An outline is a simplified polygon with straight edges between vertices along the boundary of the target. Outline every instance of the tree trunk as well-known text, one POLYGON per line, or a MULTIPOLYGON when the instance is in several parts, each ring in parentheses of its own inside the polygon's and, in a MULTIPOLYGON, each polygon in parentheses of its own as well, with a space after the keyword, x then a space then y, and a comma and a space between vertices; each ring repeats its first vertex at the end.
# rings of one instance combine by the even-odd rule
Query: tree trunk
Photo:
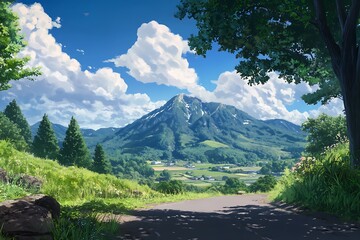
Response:
POLYGON ((339 79, 343 98, 346 117, 347 125, 347 130, 349 141, 350 158, 352 167, 356 168, 360 168, 360 85, 358 77, 357 61, 358 59, 354 58, 354 51, 343 51, 342 55, 343 54, 341 63, 339 79))
POLYGON ((344 95, 344 103, 347 125, 347 130, 349 139, 349 143, 351 163, 353 167, 358 168, 360 167, 360 88, 356 86, 359 84, 355 84, 352 86, 346 86, 345 90, 346 92, 346 99, 344 95))

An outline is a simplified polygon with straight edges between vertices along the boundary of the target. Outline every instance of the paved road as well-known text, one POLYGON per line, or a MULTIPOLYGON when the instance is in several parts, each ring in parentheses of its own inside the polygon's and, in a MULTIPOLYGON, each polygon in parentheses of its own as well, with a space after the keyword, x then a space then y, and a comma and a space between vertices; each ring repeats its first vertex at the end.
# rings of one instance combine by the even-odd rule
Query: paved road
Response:
POLYGON ((161 204, 150 209, 134 212, 134 217, 128 218, 121 226, 122 234, 115 239, 134 240, 134 239, 175 240, 249 240, 295 240, 299 239, 330 240, 360 240, 360 225, 352 223, 348 223, 340 221, 333 217, 322 214, 308 214, 287 205, 282 205, 270 204, 266 199, 266 195, 256 194, 257 195, 224 196, 207 199, 185 201, 176 203, 161 204))

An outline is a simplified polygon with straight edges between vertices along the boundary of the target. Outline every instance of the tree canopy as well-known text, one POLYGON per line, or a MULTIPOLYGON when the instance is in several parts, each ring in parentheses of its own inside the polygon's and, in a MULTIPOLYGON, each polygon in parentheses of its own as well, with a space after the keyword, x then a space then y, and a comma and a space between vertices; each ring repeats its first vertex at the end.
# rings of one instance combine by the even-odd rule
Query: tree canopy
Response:
POLYGON ((37 157, 53 159, 57 159, 58 158, 59 150, 58 140, 57 139, 51 123, 48 118, 48 117, 45 113, 44 115, 37 131, 37 133, 33 140, 32 149, 33 154, 37 157))
POLYGON ((16 124, 19 129, 21 134, 30 148, 32 141, 32 137, 30 127, 20 108, 17 104, 15 99, 7 105, 4 111, 4 113, 7 117, 11 121, 15 124, 16 124))
POLYGON ((7 0, 3 1, 0 1, 0 91, 9 89, 12 86, 8 83, 12 80, 18 80, 23 78, 27 78, 32 79, 32 77, 40 75, 40 68, 32 68, 26 67, 26 65, 30 59, 29 57, 17 57, 18 53, 24 48, 26 44, 23 37, 20 33, 20 28, 18 22, 18 18, 16 14, 11 10, 10 5, 13 1, 7 0))
POLYGON ((186 17, 195 20, 198 31, 197 35, 192 35, 189 39, 189 46, 202 56, 212 48, 214 42, 218 43, 221 51, 228 51, 235 54, 240 59, 236 69, 250 84, 264 83, 269 80, 268 72, 275 71, 286 81, 298 83, 304 81, 311 85, 318 84, 320 88, 314 93, 305 95, 303 98, 307 103, 326 102, 335 97, 341 97, 344 103, 350 146, 350 153, 353 166, 360 166, 360 124, 360 107, 360 54, 358 32, 360 1, 340 0, 333 1, 315 0, 298 0, 294 1, 282 0, 269 1, 265 0, 252 1, 246 0, 181 0, 176 17, 182 19, 186 17))
POLYGON ((338 143, 347 139, 346 122, 345 117, 342 116, 332 117, 325 114, 322 114, 316 118, 310 118, 302 124, 302 130, 309 132, 307 137, 308 143, 305 149, 306 152, 314 156, 316 156, 324 152, 328 146, 330 147, 338 143))
POLYGON ((16 124, 15 124, 2 113, 0 111, 0 140, 5 140, 9 142, 18 150, 23 151, 21 150, 26 150, 28 146, 22 135, 20 130, 17 126, 16 124))

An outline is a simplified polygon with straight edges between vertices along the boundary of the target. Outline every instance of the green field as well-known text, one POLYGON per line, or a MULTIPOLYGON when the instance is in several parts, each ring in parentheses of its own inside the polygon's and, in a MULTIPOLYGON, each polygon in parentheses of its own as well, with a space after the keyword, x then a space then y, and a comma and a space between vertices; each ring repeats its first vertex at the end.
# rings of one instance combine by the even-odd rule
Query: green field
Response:
POLYGON ((199 144, 203 144, 210 147, 215 148, 228 148, 229 146, 219 142, 211 140, 207 140, 202 142, 199 144))
POLYGON ((199 186, 209 186, 213 183, 219 182, 220 183, 224 183, 223 177, 225 176, 230 178, 231 177, 240 179, 249 184, 253 182, 261 176, 263 176, 259 174, 247 173, 247 171, 256 171, 260 170, 260 167, 240 167, 229 164, 221 164, 201 163, 197 163, 193 164, 196 168, 186 168, 184 167, 186 163, 179 161, 176 166, 167 167, 161 166, 153 166, 153 168, 158 176, 163 169, 169 170, 172 176, 172 179, 180 180, 188 184, 199 186), (210 168, 217 167, 225 167, 228 166, 230 171, 238 170, 242 169, 245 173, 230 173, 219 171, 211 171, 210 168), (208 177, 212 177, 213 180, 206 179, 202 180, 195 180, 192 178, 200 178, 203 176, 208 177))

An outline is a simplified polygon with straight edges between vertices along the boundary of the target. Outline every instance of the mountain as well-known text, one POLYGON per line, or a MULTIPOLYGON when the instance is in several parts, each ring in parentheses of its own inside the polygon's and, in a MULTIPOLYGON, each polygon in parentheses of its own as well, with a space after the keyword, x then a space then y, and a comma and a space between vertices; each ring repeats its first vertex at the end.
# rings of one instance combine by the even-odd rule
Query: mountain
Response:
POLYGON ((118 130, 114 135, 104 138, 102 145, 112 158, 118 158, 124 155, 137 156, 146 159, 173 159, 196 160, 216 162, 233 162, 246 163, 257 160, 263 160, 298 157, 305 147, 305 135, 298 126, 284 120, 272 120, 264 121, 256 119, 244 112, 234 107, 218 103, 205 103, 198 99, 181 94, 171 99, 163 106, 153 111, 132 123, 118 130))
MULTIPOLYGON (((116 133, 119 129, 120 128, 102 128, 97 130, 89 129, 80 129, 85 140, 89 148, 94 148, 97 143, 103 142, 106 138, 110 137, 116 133)), ((67 127, 63 126, 59 124, 52 123, 53 128, 56 136, 59 142, 60 147, 61 146, 66 134, 67 127)), ((31 126, 31 132, 33 137, 36 135, 40 122, 38 122, 31 126)))

